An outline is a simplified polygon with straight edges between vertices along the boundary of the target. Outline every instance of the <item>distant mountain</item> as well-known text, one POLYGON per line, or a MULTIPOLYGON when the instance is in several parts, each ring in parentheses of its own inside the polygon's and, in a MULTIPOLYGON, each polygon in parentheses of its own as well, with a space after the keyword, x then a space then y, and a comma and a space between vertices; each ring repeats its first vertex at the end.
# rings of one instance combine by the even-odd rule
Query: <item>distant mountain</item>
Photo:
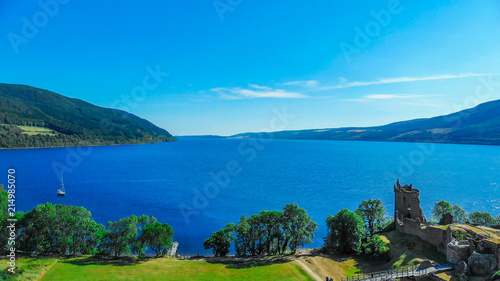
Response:
MULTIPOLYGON (((348 140, 371 141, 419 142, 451 143, 468 144, 483 144, 500 145, 500 100, 496 100, 478 105, 474 108, 443 116, 399 122, 377 127, 357 127, 330 129, 316 129, 306 130, 284 131, 275 132, 272 136, 276 139, 300 139, 323 140, 348 140)), ((245 133, 232 136, 229 138, 257 138, 259 133, 245 133)))
POLYGON ((127 144, 165 142, 178 140, 167 131, 158 127, 146 120, 120 110, 100 107, 78 99, 66 97, 53 92, 24 85, 0 84, 0 144, 0 148, 46 147, 127 144))
POLYGON ((194 138, 199 139, 197 138, 210 139, 214 139, 227 138, 223 136, 213 135, 187 135, 185 136, 178 136, 178 138, 183 139, 187 139, 194 138))

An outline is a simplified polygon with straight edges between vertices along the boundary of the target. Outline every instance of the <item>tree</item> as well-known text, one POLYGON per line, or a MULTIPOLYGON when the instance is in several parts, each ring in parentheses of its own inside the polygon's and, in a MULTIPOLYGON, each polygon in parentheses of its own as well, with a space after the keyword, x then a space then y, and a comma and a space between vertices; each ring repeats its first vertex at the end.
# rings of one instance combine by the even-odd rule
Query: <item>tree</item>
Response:
POLYGON ((437 221, 440 221, 444 214, 445 215, 447 213, 452 213, 453 211, 452 205, 448 202, 443 200, 440 201, 435 203, 434 207, 432 211, 433 218, 437 221))
POLYGON ((136 224, 138 221, 138 217, 134 215, 129 216, 131 217, 123 218, 115 222, 108 222, 107 227, 107 231, 104 237, 102 248, 106 252, 110 255, 117 257, 123 254, 130 254, 130 249, 132 244, 134 243, 138 233, 136 224))
POLYGON ((250 226, 247 219, 246 215, 243 215, 240 219, 239 223, 236 225, 234 235, 235 246, 236 254, 239 256, 245 256, 250 253, 249 252, 250 244, 250 239, 249 235, 250 231, 250 226))
POLYGON ((386 245, 387 243, 378 235, 368 236, 365 243, 363 243, 363 252, 367 255, 374 257, 378 257, 387 253, 389 249, 386 245))
POLYGON ((470 222, 472 223, 484 225, 489 225, 494 224, 497 222, 496 221, 490 213, 483 211, 484 212, 475 211, 469 215, 470 222))
POLYGON ((496 218, 496 224, 500 225, 500 216, 499 214, 496 218))
POLYGON ((365 229, 364 228, 363 218, 359 215, 346 209, 343 209, 334 216, 329 215, 326 220, 328 231, 327 237, 325 239, 326 246, 333 246, 339 253, 350 253, 354 252, 359 253, 361 250, 361 244, 365 229))
POLYGON ((83 207, 71 206, 56 204, 55 206, 56 212, 55 212, 57 224, 53 226, 54 243, 53 252, 61 254, 65 254, 67 252, 73 255, 81 253, 92 253, 96 245, 100 242, 96 234, 100 228, 104 227, 100 224, 96 223, 91 217, 91 213, 83 207))
POLYGON ((452 207, 452 212, 453 218, 455 223, 464 223, 468 221, 468 215, 466 211, 461 207, 458 205, 454 204, 452 207))
POLYGON ((205 249, 213 249, 214 256, 218 256, 225 257, 229 252, 230 247, 233 240, 233 233, 236 227, 233 223, 229 223, 231 224, 227 224, 225 228, 214 232, 209 238, 205 239, 204 244, 205 249))
POLYGON ((385 221, 385 216, 386 212, 382 202, 380 199, 369 199, 371 200, 366 200, 361 203, 358 208, 355 212, 363 218, 365 223, 366 229, 367 234, 371 236, 377 231, 383 228, 385 221))
MULTIPOLYGON (((137 237, 131 246, 132 253, 137 255, 140 256, 145 256, 145 252, 147 249, 144 239, 140 239, 140 237, 137 237)), ((157 222, 157 220, 154 216, 148 217, 148 216, 144 214, 137 218, 137 222, 136 226, 138 231, 143 230, 145 226, 149 225, 147 224, 152 224, 157 222)))
POLYGON ((87 254, 92 253, 100 242, 99 230, 104 227, 96 223, 91 217, 91 213, 83 207, 70 206, 47 203, 42 205, 37 206, 23 216, 19 223, 20 232, 18 238, 19 249, 28 253, 37 255, 50 253, 63 254, 87 254))
POLYGON ((165 223, 163 224, 159 222, 151 223, 145 225, 142 232, 141 236, 138 240, 147 245, 155 252, 157 257, 165 255, 165 250, 171 247, 174 234, 173 230, 171 226, 165 223))
POLYGON ((312 242, 311 238, 315 238, 314 233, 318 227, 316 222, 312 221, 311 217, 307 215, 306 210, 299 208, 297 204, 290 203, 284 207, 283 216, 284 218, 283 227, 285 235, 285 242, 284 249, 288 245, 292 253, 295 253, 298 248, 299 247, 312 242))
POLYGON ((273 255, 281 252, 282 248, 281 245, 284 240, 284 236, 281 229, 284 223, 284 217, 282 212, 278 211, 261 211, 259 214, 259 219, 263 227, 264 235, 264 242, 263 240, 264 251, 268 254, 273 255))

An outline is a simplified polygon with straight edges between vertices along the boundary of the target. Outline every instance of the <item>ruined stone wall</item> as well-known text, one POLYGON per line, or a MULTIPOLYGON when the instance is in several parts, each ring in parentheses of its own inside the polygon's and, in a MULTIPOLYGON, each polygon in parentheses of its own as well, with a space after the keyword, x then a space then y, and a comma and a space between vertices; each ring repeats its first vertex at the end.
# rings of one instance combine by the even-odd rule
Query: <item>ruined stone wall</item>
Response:
POLYGON ((491 241, 487 239, 488 240, 482 240, 479 244, 479 249, 484 253, 494 254, 496 257, 497 270, 500 270, 500 244, 497 244, 499 243, 495 241, 491 241))
POLYGON ((496 254, 497 260, 497 270, 500 270, 500 250, 499 248, 496 254))
POLYGON ((396 230, 406 234, 414 235, 427 242, 433 245, 441 252, 446 255, 448 261, 456 264, 462 261, 472 262, 472 266, 476 268, 476 271, 481 271, 481 267, 494 266, 496 270, 500 269, 500 244, 496 241, 490 241, 486 235, 482 235, 468 229, 465 229, 474 242, 468 241, 459 242, 453 241, 451 228, 438 227, 429 225, 420 206, 419 190, 414 189, 412 185, 406 185, 402 186, 399 181, 394 185, 395 199, 395 220, 396 230))
POLYGON ((497 268, 497 258, 495 255, 491 254, 481 254, 476 251, 469 257, 468 264, 472 273, 479 275, 481 275, 489 273, 493 271, 497 268))
POLYGON ((459 242, 455 240, 447 244, 447 261, 452 263, 457 264, 462 261, 467 262, 469 257, 475 249, 474 245, 469 241, 461 241, 459 242))
POLYGON ((404 233, 413 235, 417 236, 423 240, 435 246, 441 252, 446 255, 447 251, 447 246, 450 241, 451 243, 451 233, 446 229, 435 227, 425 226, 421 223, 419 219, 415 220, 409 219, 404 219, 402 225, 400 225, 399 231, 404 233))

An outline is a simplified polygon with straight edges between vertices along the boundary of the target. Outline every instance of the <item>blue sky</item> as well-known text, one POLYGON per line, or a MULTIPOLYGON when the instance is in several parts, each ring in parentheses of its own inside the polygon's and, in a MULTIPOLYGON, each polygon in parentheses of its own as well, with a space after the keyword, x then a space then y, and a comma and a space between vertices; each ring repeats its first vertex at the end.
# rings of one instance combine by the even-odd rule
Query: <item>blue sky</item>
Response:
POLYGON ((471 1, 417 1, 413 0, 363 1, 283 1, 212 0, 158 1, 70 1, 66 0, 16 1, 0 2, 0 82, 31 85, 87 101, 100 106, 122 108, 149 120, 176 135, 211 134, 227 135, 244 132, 267 130, 275 111, 284 108, 295 117, 284 129, 324 128, 380 125, 396 121, 440 115, 470 107, 477 103, 500 98, 500 87, 479 94, 478 90, 487 80, 500 81, 500 14, 500 2, 493 0, 471 1))

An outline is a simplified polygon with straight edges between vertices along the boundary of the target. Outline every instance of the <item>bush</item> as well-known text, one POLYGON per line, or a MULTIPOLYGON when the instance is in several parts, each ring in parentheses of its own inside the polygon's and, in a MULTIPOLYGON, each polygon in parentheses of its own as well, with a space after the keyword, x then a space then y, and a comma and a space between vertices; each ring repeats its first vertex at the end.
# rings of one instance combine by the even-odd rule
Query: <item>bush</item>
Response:
POLYGON ((452 235, 457 241, 461 241, 466 240, 466 234, 456 229, 452 231, 452 235))
POLYGON ((364 242, 362 246, 363 248, 363 252, 367 255, 374 257, 379 257, 384 255, 388 253, 389 249, 386 245, 388 244, 378 235, 374 235, 372 236, 367 238, 365 244, 364 242))
POLYGON ((472 223, 483 225, 488 225, 495 224, 496 221, 490 213, 486 212, 482 211, 484 212, 475 211, 469 215, 469 218, 472 223))

